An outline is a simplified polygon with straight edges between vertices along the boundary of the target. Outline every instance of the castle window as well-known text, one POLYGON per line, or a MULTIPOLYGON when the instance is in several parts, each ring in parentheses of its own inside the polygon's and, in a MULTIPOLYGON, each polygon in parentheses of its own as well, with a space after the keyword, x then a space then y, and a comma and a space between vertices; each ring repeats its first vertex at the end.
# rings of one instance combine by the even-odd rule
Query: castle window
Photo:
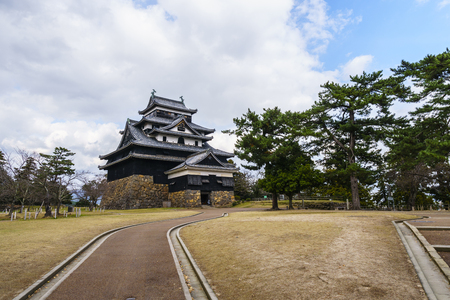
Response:
POLYGON ((184 145, 185 144, 184 139, 183 137, 179 137, 178 140, 178 144, 183 144, 184 145))
POLYGON ((163 141, 166 142, 167 141, 167 137, 165 136, 163 136, 163 141))
POLYGON ((226 177, 222 178, 222 186, 227 187, 233 187, 235 186, 234 181, 234 179, 233 178, 229 178, 226 177))
POLYGON ((195 175, 188 175, 188 185, 198 185, 198 186, 202 185, 202 181, 201 176, 195 175))
POLYGON ((198 141, 195 141, 195 146, 198 146, 198 141))

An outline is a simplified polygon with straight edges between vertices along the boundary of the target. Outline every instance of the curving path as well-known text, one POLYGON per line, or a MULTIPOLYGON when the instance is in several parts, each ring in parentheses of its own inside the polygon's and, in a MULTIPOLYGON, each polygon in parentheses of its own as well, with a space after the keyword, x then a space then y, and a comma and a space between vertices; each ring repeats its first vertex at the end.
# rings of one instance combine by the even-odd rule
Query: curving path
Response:
POLYGON ((78 299, 116 299, 125 300, 130 298, 141 299, 185 299, 181 284, 166 235, 168 230, 174 226, 188 222, 208 219, 221 216, 224 212, 237 210, 229 209, 205 209, 201 215, 175 220, 171 220, 143 225, 122 230, 112 235, 107 239, 65 280, 57 287, 47 299, 78 299))

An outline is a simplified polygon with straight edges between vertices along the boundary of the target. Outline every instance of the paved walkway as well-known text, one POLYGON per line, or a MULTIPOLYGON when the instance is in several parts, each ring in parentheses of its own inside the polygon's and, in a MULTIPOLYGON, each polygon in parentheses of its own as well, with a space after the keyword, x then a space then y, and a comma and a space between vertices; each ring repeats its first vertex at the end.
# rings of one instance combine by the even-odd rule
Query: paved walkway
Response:
POLYGON ((201 215, 176 220, 172 220, 148 224, 127 229, 118 232, 111 236, 46 299, 80 299, 116 299, 125 300, 129 298, 142 299, 185 299, 182 288, 166 236, 168 230, 176 225, 197 220, 202 220, 220 216, 225 212, 236 211, 231 209, 205 209, 201 215))
MULTIPOLYGON (((193 221, 203 220, 220 216, 225 212, 247 211, 250 209, 202 209, 203 214, 176 220, 171 220, 143 225, 119 231, 111 236, 95 251, 63 282, 55 290, 47 299, 116 299, 125 300, 130 298, 141 299, 185 299, 183 291, 166 236, 168 230, 177 225, 193 221)), ((450 226, 450 214, 424 212, 423 215, 429 215, 433 218, 419 222, 411 223, 415 226, 450 226)))

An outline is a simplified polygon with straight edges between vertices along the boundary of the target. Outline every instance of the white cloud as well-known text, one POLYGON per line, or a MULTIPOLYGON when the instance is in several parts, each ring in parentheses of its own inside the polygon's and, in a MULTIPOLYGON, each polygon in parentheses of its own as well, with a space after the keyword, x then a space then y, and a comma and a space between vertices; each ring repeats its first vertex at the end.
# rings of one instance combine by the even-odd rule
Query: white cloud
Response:
MULTIPOLYGON (((301 110, 310 106, 320 89, 320 84, 338 78, 339 71, 318 71, 322 66, 316 53, 307 49, 325 49, 328 41, 348 23, 358 21, 349 10, 331 17, 323 0, 306 0, 295 4, 292 0, 269 1, 245 1, 163 0, 149 7, 145 1, 136 6, 131 0, 10 1, 0 3, 0 47, 2 51, 0 58, 0 126, 0 146, 5 147, 18 147, 43 152, 51 152, 55 146, 63 146, 77 153, 76 158, 80 168, 96 169, 99 155, 113 151, 121 138, 117 134, 118 126, 122 126, 128 117, 138 119, 137 111, 145 107, 152 88, 156 89, 159 95, 176 99, 183 94, 187 106, 200 110, 193 118, 196 123, 219 130, 232 127, 232 119, 243 114, 250 108, 259 112, 265 107, 279 106, 284 110, 301 110)), ((229 152, 230 139, 219 134, 213 142, 229 152)), ((359 63, 355 63, 343 68, 352 71, 359 63)))
POLYGON ((441 9, 450 4, 450 0, 443 0, 441 1, 440 1, 438 5, 439 9, 441 9))
POLYGON ((341 78, 344 82, 349 80, 349 76, 359 75, 363 73, 363 71, 367 70, 369 67, 373 59, 373 56, 369 55, 364 55, 353 58, 349 61, 343 66, 341 68, 341 78))
POLYGON ((362 21, 362 16, 353 17, 352 10, 338 11, 335 16, 329 15, 328 12, 328 4, 323 0, 305 0, 296 5, 295 7, 293 16, 296 22, 301 29, 301 33, 307 42, 313 47, 315 52, 324 52, 330 40, 333 39, 333 35, 342 31, 347 24, 351 23, 358 23, 362 21))

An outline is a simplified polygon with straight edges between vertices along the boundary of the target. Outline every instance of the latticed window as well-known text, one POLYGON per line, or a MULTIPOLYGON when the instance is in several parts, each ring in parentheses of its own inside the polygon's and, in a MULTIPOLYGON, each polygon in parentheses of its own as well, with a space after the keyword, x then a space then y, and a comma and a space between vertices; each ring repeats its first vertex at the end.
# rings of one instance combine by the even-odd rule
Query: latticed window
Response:
POLYGON ((188 175, 188 185, 202 185, 202 181, 201 176, 197 175, 188 175))
POLYGON ((222 180, 222 186, 233 187, 234 187, 234 180, 233 178, 223 177, 222 180))

